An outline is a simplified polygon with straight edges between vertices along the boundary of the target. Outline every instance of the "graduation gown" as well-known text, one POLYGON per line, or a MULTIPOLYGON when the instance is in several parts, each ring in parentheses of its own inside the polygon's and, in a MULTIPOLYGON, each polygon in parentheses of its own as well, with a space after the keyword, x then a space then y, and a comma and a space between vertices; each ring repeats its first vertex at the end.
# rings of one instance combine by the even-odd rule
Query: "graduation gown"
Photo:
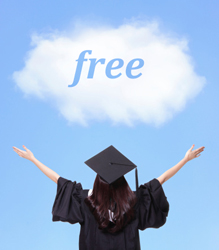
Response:
POLYGON ((121 232, 112 234, 103 232, 98 228, 98 224, 84 201, 84 200, 88 195, 88 190, 83 190, 81 183, 77 183, 59 176, 57 184, 57 191, 54 203, 52 209, 52 221, 59 221, 68 222, 72 224, 80 223, 81 229, 80 227, 79 248, 81 250, 140 250, 139 230, 144 230, 147 228, 158 228, 164 225, 169 211, 169 205, 162 186, 159 181, 155 178, 139 187, 137 192, 135 192, 137 196, 137 203, 135 207, 136 218, 127 225, 121 232))

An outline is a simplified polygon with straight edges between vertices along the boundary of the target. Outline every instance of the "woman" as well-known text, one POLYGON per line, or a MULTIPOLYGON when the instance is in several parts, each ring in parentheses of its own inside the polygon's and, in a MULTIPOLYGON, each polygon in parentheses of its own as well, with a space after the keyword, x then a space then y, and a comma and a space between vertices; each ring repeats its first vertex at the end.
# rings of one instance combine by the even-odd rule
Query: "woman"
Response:
MULTIPOLYGON (((111 171, 106 174, 98 165, 97 175, 94 183, 93 190, 83 190, 80 183, 73 182, 60 176, 55 172, 36 159, 31 151, 24 146, 25 151, 14 147, 13 148, 18 155, 31 161, 46 175, 57 184, 57 192, 52 210, 53 217, 52 221, 61 221, 73 224, 78 222, 81 226, 79 244, 79 250, 140 250, 139 234, 139 230, 144 230, 147 228, 158 228, 164 225, 169 211, 169 204, 162 187, 162 184, 174 175, 189 161, 200 156, 200 153, 204 150, 204 146, 193 151, 194 145, 193 145, 186 153, 184 158, 177 164, 168 170, 159 177, 155 178, 141 186, 134 193, 130 188, 124 177, 121 173, 115 178, 115 174, 110 174, 116 170, 120 171, 125 165, 132 166, 127 163, 128 159, 125 164, 109 162, 105 167, 111 171), (110 179, 108 175, 113 175, 114 179, 110 179), (122 166, 116 168, 113 164, 122 166)), ((98 162, 104 165, 104 160, 102 163, 102 152, 100 157, 95 157, 86 162, 96 167, 98 162)), ((120 153, 114 159, 124 159, 125 157, 120 158, 120 153)), ((107 158, 106 153, 103 158, 107 158)))

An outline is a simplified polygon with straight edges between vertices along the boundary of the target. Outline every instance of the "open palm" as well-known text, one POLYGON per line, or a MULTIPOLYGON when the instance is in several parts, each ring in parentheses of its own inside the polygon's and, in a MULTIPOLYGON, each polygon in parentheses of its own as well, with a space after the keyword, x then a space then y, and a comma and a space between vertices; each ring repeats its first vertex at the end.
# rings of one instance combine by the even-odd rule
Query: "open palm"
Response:
POLYGON ((18 148, 13 146, 14 151, 21 157, 29 160, 32 160, 34 157, 33 153, 23 145, 23 147, 25 150, 26 151, 19 149, 18 148))
POLYGON ((186 152, 185 157, 187 160, 188 161, 198 157, 202 154, 199 154, 203 151, 204 151, 205 146, 204 148, 204 146, 192 151, 192 149, 193 149, 195 145, 193 144, 191 148, 186 152))

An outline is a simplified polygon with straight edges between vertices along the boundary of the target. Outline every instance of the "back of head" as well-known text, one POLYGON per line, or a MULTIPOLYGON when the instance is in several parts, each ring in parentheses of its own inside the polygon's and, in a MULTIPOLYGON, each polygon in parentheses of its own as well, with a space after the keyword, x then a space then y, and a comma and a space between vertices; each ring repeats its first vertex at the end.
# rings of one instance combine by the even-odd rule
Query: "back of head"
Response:
POLYGON ((134 206, 136 203, 137 199, 134 193, 130 188, 124 176, 121 177, 115 181, 113 183, 109 184, 105 181, 98 175, 97 175, 94 183, 92 195, 86 198, 85 202, 93 214, 99 225, 99 229, 101 229, 112 233, 117 232, 121 230, 133 219, 135 215, 134 206), (109 211, 110 209, 113 213, 112 221, 110 220, 109 211))

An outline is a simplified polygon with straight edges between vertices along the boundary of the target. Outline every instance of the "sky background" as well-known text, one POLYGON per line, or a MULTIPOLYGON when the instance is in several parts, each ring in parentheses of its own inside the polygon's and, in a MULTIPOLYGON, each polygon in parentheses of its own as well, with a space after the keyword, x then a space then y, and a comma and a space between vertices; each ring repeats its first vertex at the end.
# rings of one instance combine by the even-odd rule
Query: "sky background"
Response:
MULTIPOLYGON (((1 219, 0 234, 2 249, 37 249, 78 249, 79 226, 61 222, 52 222, 52 208, 56 192, 56 184, 47 177, 32 163, 20 157, 13 151, 12 146, 20 148, 24 145, 32 151, 36 158, 65 178, 82 183, 84 189, 92 188, 95 173, 86 167, 84 161, 112 144, 137 165, 139 174, 139 183, 143 184, 157 177, 180 161, 191 146, 195 143, 195 148, 205 146, 205 150, 200 157, 189 162, 173 177, 162 185, 170 205, 170 209, 166 224, 158 229, 148 229, 140 233, 141 247, 145 249, 189 250, 196 249, 219 249, 218 187, 218 126, 218 95, 219 91, 218 80, 219 5, 218 1, 112 1, 40 1, 5 1, 0 3, 0 27, 1 37, 0 41, 1 111, 1 171, 2 175, 1 188, 1 219), (96 119, 84 126, 79 123, 71 123, 57 109, 53 102, 40 99, 33 95, 25 95, 13 78, 13 73, 24 69, 27 52, 32 49, 31 40, 32 33, 45 34, 56 31, 61 32, 71 30, 77 20, 97 26, 101 23, 113 27, 117 27, 134 18, 139 20, 158 21, 162 34, 171 34, 175 37, 184 38, 188 41, 189 54, 193 61, 194 73, 205 78, 206 84, 195 97, 186 102, 183 108, 159 126, 139 120, 135 125, 129 126, 125 123, 114 123, 109 119, 101 120, 96 119)), ((134 170, 125 176, 133 190, 134 188, 134 170)))

